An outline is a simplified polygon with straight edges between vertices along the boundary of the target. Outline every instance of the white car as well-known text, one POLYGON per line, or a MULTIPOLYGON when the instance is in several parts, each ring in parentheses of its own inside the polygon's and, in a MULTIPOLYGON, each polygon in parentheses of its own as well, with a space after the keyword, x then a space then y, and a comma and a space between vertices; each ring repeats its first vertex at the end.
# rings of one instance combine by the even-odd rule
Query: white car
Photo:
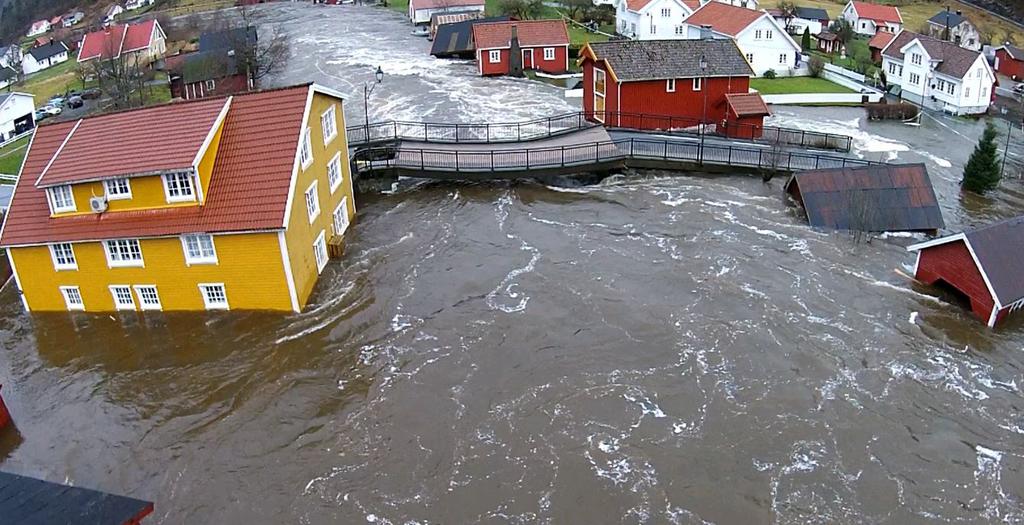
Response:
POLYGON ((40 111, 47 113, 49 115, 53 116, 61 114, 62 110, 61 108, 56 106, 51 105, 47 105, 40 108, 40 111))

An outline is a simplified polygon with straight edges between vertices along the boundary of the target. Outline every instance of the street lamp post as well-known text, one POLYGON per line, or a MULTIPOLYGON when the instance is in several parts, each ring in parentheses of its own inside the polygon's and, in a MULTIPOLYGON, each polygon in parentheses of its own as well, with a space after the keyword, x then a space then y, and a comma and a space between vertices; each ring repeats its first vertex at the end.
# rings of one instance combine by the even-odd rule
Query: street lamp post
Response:
POLYGON ((701 55, 699 62, 699 66, 701 70, 701 89, 703 93, 703 104, 702 117, 700 125, 700 151, 701 163, 703 160, 704 139, 705 133, 705 124, 707 117, 707 93, 708 87, 706 84, 706 69, 708 64, 705 55, 701 55))
POLYGON ((368 103, 369 97, 377 85, 381 84, 385 73, 379 65, 375 73, 375 83, 364 83, 364 109, 365 131, 366 142, 370 143, 369 117, 368 112, 368 103))

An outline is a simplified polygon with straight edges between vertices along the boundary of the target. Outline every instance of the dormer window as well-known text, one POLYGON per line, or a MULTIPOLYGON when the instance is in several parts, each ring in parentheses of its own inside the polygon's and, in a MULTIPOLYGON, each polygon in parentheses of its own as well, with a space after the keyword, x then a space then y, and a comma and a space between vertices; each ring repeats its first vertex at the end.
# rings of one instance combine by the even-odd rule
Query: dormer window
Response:
POLYGON ((917 53, 913 53, 911 57, 912 64, 917 65, 921 65, 922 63, 922 55, 917 53))
POLYGON ((176 172, 163 175, 163 179, 166 199, 167 203, 195 201, 195 193, 192 176, 190 172, 176 172))
POLYGON ((132 196, 129 182, 127 178, 120 178, 118 179, 112 179, 104 180, 104 185, 106 196, 108 200, 114 200, 131 199, 132 196))
POLYGON ((60 213, 73 212, 77 210, 72 190, 70 185, 50 187, 47 191, 49 196, 52 213, 60 213))

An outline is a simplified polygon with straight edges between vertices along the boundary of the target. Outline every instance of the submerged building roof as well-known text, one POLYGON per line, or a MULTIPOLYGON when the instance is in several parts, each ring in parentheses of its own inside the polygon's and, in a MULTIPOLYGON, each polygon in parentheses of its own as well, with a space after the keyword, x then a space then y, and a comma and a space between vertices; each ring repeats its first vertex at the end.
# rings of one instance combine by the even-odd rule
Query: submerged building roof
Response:
POLYGON ((153 512, 153 502, 87 489, 54 483, 16 474, 0 472, 0 515, 5 523, 24 525, 79 524, 104 525, 121 525, 139 520, 153 512))
POLYGON ((926 168, 923 164, 902 164, 813 170, 795 173, 786 184, 786 191, 804 206, 810 224, 815 227, 834 229, 875 232, 894 231, 930 231, 942 228, 944 223, 926 168))
POLYGON ((440 58, 470 54, 474 51, 473 38, 473 26, 478 23, 502 22, 510 20, 508 16, 502 16, 451 23, 441 24, 437 28, 432 45, 431 54, 440 58))

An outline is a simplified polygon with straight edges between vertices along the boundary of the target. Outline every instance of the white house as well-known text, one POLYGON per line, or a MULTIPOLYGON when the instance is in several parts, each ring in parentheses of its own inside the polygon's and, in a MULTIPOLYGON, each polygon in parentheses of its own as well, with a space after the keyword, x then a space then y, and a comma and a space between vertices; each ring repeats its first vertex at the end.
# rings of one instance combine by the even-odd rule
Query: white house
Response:
MULTIPOLYGON (((755 10, 758 9, 758 0, 717 0, 719 2, 738 7, 742 7, 747 9, 751 9, 755 10)), ((708 0, 702 0, 702 3, 704 3, 708 0)))
POLYGON ((0 89, 4 89, 12 84, 17 81, 18 74, 13 68, 2 66, 0 66, 0 89))
POLYGON ((33 23, 30 29, 26 35, 29 37, 33 37, 38 36, 50 31, 51 27, 49 20, 40 20, 33 23))
POLYGON ((18 92, 0 94, 0 143, 33 128, 35 124, 34 117, 34 99, 32 95, 18 92))
POLYGON ((475 12, 483 13, 485 10, 485 4, 484 0, 410 0, 408 7, 408 15, 410 20, 415 24, 429 24, 433 14, 440 13, 475 12))
POLYGON ((65 15, 62 19, 62 26, 66 28, 70 28, 79 23, 84 19, 84 13, 80 11, 76 11, 65 15))
POLYGON ((103 19, 104 25, 108 25, 114 22, 116 17, 121 14, 126 10, 118 4, 116 3, 107 7, 104 11, 104 17, 103 19))
POLYGON ((22 58, 22 53, 21 49, 17 44, 5 47, 0 47, 0 68, 11 68, 16 67, 20 69, 20 65, 22 58))
POLYGON ((847 20, 858 34, 873 36, 879 30, 897 33, 902 29, 903 21, 898 8, 893 6, 874 4, 851 0, 844 8, 841 17, 847 20))
POLYGON ((757 11, 734 6, 716 1, 705 3, 686 20, 686 34, 689 39, 707 38, 706 29, 710 29, 712 38, 733 38, 757 76, 762 76, 770 69, 780 76, 805 74, 806 68, 801 61, 802 49, 785 30, 781 24, 765 11, 757 11))
POLYGON ((125 3, 125 10, 135 10, 152 4, 154 0, 127 0, 125 3))
POLYGON ((983 46, 978 29, 963 15, 962 11, 951 11, 947 8, 928 20, 928 30, 929 36, 950 41, 964 48, 981 52, 983 46))
POLYGON ((51 67, 64 62, 69 59, 68 47, 61 41, 51 40, 48 44, 31 48, 24 56, 22 60, 22 70, 25 76, 51 67))
POLYGON ((931 109, 941 110, 957 115, 980 114, 986 112, 991 102, 996 76, 982 52, 962 48, 953 43, 904 30, 882 50, 883 67, 888 84, 900 86, 902 98, 931 109))
POLYGON ((616 31, 622 35, 641 40, 672 39, 686 39, 686 34, 684 22, 696 9, 700 7, 699 0, 620 0, 616 14, 616 31))
POLYGON ((793 17, 788 20, 788 27, 787 20, 776 10, 772 12, 773 16, 794 35, 802 35, 807 28, 811 35, 817 35, 828 28, 830 21, 829 16, 826 10, 818 8, 796 7, 793 17))

